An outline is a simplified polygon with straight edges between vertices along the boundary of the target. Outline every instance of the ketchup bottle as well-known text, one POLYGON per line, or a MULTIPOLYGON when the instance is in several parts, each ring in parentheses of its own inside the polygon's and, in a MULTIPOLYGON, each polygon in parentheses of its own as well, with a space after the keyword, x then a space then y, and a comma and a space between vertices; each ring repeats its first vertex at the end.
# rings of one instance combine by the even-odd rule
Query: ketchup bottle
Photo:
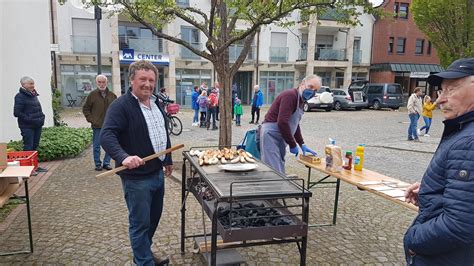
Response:
POLYGON ((345 157, 347 162, 348 163, 344 165, 343 168, 347 170, 351 170, 352 168, 352 162, 353 158, 352 155, 352 151, 346 151, 345 157))

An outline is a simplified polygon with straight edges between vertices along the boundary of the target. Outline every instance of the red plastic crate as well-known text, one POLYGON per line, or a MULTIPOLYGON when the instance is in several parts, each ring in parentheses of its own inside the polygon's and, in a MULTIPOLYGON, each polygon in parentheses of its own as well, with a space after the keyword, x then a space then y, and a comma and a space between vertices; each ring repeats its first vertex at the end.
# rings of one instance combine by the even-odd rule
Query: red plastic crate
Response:
POLYGON ((169 104, 167 107, 167 111, 168 113, 173 115, 178 113, 179 111, 179 104, 169 104))
POLYGON ((20 161, 20 166, 34 166, 35 171, 38 167, 38 152, 36 151, 17 151, 13 152, 7 152, 7 158, 8 162, 16 161, 20 161))

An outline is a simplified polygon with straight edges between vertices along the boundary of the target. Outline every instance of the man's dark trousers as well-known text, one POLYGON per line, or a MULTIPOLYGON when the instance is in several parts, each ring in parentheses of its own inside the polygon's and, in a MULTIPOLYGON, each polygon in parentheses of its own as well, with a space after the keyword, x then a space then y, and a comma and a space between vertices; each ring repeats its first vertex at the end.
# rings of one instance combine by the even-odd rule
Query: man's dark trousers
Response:
POLYGON ((20 128, 21 133, 23 140, 24 147, 23 148, 24 151, 36 151, 39 144, 42 130, 42 127, 38 127, 36 128, 20 128))

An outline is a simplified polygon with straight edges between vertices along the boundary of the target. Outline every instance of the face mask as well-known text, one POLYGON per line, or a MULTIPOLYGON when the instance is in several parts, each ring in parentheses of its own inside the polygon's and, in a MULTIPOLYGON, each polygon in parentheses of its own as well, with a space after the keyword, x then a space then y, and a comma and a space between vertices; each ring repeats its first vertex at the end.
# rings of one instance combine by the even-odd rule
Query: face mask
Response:
POLYGON ((304 89, 301 95, 304 100, 307 101, 313 97, 314 91, 311 89, 304 89))

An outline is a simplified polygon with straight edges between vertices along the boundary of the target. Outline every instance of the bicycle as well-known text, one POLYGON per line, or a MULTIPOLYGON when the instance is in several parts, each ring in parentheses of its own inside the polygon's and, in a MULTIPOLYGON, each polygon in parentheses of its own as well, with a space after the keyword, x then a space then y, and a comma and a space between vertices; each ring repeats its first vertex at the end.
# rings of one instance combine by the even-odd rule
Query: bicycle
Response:
POLYGON ((182 129, 183 129, 181 120, 176 116, 175 116, 179 111, 179 104, 174 104, 174 101, 158 96, 160 101, 162 102, 164 107, 168 122, 168 135, 172 134, 176 136, 180 135, 182 133, 182 129))

